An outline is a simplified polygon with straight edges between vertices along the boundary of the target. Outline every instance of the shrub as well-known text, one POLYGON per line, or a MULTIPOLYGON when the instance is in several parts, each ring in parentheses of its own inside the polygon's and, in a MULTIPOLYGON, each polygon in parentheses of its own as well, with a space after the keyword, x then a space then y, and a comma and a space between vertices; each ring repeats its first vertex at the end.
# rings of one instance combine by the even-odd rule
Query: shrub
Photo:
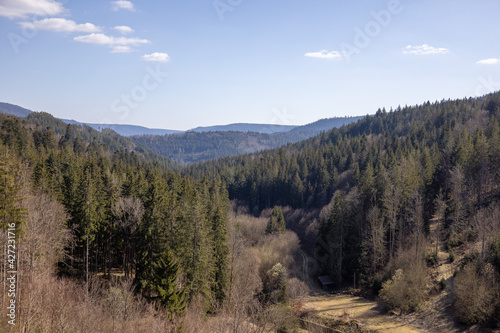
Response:
POLYGON ((446 246, 448 250, 449 252, 452 248, 457 247, 463 244, 463 235, 455 234, 457 233, 453 233, 449 235, 447 240, 446 242, 446 246))
POLYGON ((469 325, 486 322, 492 318, 495 312, 495 307, 498 302, 496 296, 496 274, 491 264, 483 264, 478 261, 475 261, 466 265, 462 270, 457 273, 454 283, 455 297, 455 310, 458 320, 463 323, 469 325))
POLYGON ((412 262, 409 262, 402 268, 397 269, 391 279, 383 283, 382 289, 379 294, 380 299, 387 310, 398 311, 401 313, 407 313, 417 310, 425 298, 426 292, 426 268, 424 262, 420 260, 416 260, 412 262))
POLYGON ((441 290, 444 290, 445 289, 447 284, 445 279, 443 278, 442 278, 439 283, 441 290))
POLYGON ((498 273, 499 272, 500 274, 500 238, 491 243, 490 250, 490 259, 492 263, 495 267, 498 273))
POLYGON ((393 275, 393 271, 388 271, 384 273, 379 272, 373 277, 371 285, 372 293, 373 296, 378 296, 383 286, 384 282, 388 281, 391 277, 393 275))
POLYGON ((437 254, 438 253, 434 252, 427 256, 427 264, 429 267, 434 266, 437 264, 437 254))
POLYGON ((455 255, 452 251, 452 253, 450 253, 449 258, 449 259, 452 264, 455 260, 455 255))

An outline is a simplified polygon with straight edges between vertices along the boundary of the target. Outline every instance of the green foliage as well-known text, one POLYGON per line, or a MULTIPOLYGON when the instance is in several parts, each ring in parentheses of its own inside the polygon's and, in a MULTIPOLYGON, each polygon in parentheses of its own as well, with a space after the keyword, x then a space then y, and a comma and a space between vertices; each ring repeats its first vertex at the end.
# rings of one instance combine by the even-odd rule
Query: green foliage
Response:
POLYGON ((146 269, 141 276, 137 278, 140 286, 144 294, 148 295, 151 299, 158 299, 160 303, 164 306, 170 317, 174 315, 183 315, 187 302, 186 292, 178 287, 178 280, 180 273, 180 266, 176 260, 171 250, 167 248, 163 253, 151 253, 151 261, 146 269))
POLYGON ((490 248, 490 260, 494 266, 498 273, 500 273, 500 237, 491 243, 490 248))
POLYGON ((347 117, 345 118, 339 118, 323 119, 311 124, 297 127, 287 132, 269 134, 247 131, 243 132, 237 131, 218 131, 200 132, 192 131, 185 133, 160 136, 156 135, 151 135, 133 136, 132 138, 136 144, 145 146, 159 154, 172 159, 182 164, 189 164, 201 161, 215 159, 223 157, 239 155, 278 147, 303 140, 319 134, 323 131, 356 121, 361 117, 347 117))
POLYGON ((445 289, 447 284, 445 279, 443 277, 439 282, 440 289, 443 290, 445 289))
POLYGON ((126 276, 135 276, 135 288, 149 298, 163 304, 170 314, 181 313, 190 299, 203 294, 207 309, 212 309, 225 300, 228 282, 227 273, 227 259, 229 252, 227 242, 227 216, 229 208, 228 194, 224 182, 214 179, 195 180, 187 176, 183 177, 165 167, 175 165, 147 150, 138 150, 133 142, 110 131, 98 132, 84 126, 67 125, 47 114, 31 113, 26 123, 14 117, 0 115, 0 194, 2 198, 0 208, 0 222, 2 228, 13 222, 21 232, 24 211, 20 204, 20 191, 22 182, 32 186, 35 191, 45 193, 63 204, 68 214, 67 228, 71 231, 74 242, 66 250, 69 254, 58 267, 65 267, 58 272, 89 281, 91 276, 99 273, 111 279, 112 269, 122 269, 126 276))
MULTIPOLYGON (((319 223, 317 250, 324 254, 320 263, 324 273, 333 277, 339 285, 356 275, 365 276, 367 281, 394 260, 403 251, 413 248, 416 257, 428 237, 438 241, 445 237, 450 249, 470 241, 475 233, 469 222, 470 214, 482 205, 486 205, 500 197, 500 126, 496 107, 500 92, 483 97, 429 102, 414 106, 407 106, 365 117, 357 122, 335 129, 301 142, 262 152, 204 162, 186 168, 185 173, 200 179, 207 177, 222 178, 227 184, 230 199, 247 204, 251 212, 257 213, 264 209, 278 206, 305 209, 323 209, 319 223), (431 236, 430 225, 435 221, 438 225, 431 236)), ((431 265, 437 258, 429 257, 431 265)))
POLYGON ((9 149, 0 143, 0 225, 0 229, 7 229, 14 233, 17 242, 23 233, 22 227, 24 220, 26 209, 20 205, 22 198, 20 194, 21 184, 19 163, 15 157, 10 153, 9 149))
MULTIPOLYGON (((443 101, 382 112, 298 143, 237 157, 225 157, 183 168, 182 175, 170 171, 178 165, 111 131, 98 132, 84 126, 66 125, 44 113, 31 114, 26 120, 0 115, 0 148, 6 157, 0 161, 0 175, 5 181, 0 187, 5 199, 0 214, 22 226, 22 216, 19 204, 20 171, 25 166, 33 175, 25 181, 63 203, 69 215, 68 227, 74 232, 75 241, 64 264, 70 274, 80 276, 84 273, 110 273, 112 267, 129 267, 139 281, 154 281, 144 285, 144 292, 156 295, 169 295, 174 280, 163 279, 167 271, 177 271, 177 286, 190 299, 202 295, 207 309, 213 309, 225 299, 228 280, 227 212, 229 199, 246 204, 253 214, 274 206, 267 232, 284 232, 286 224, 278 206, 320 211, 317 248, 326 254, 319 260, 323 272, 335 278, 340 287, 354 276, 381 283, 380 297, 387 307, 403 312, 417 309, 425 297, 425 260, 421 260, 423 243, 433 221, 438 221, 439 228, 432 238, 438 240, 445 234, 449 249, 476 238, 478 228, 470 224, 472 212, 480 211, 500 199, 500 128, 498 109, 499 92, 484 97, 443 101), (135 233, 129 233, 115 224, 117 217, 111 209, 121 196, 139 199, 145 210, 135 233), (372 278, 389 269, 396 272, 390 280, 372 278), (403 253, 409 255, 404 264, 396 264, 403 253), (177 270, 168 252, 173 252, 177 270), (128 259, 122 260, 126 248, 128 259)), ((459 284, 457 310, 462 309, 461 320, 468 323, 488 321, 496 304, 489 297, 497 287, 486 265, 498 269, 498 244, 493 243, 487 260, 472 266, 476 259, 472 256, 464 261, 464 269, 457 276, 459 284), (473 292, 484 298, 478 299, 473 292)), ((177 141, 173 153, 182 156, 185 149, 193 149, 190 154, 198 154, 198 145, 211 145, 214 151, 227 146, 218 133, 211 133, 207 142, 182 145, 177 141)), ((260 275, 268 274, 267 294, 279 299, 283 289, 269 266, 260 275)), ((482 239, 487 242, 489 226, 484 226, 482 239)))
POLYGON ((276 304, 277 303, 287 303, 287 284, 288 274, 286 269, 281 263, 277 263, 267 272, 264 278, 263 283, 263 302, 266 303, 276 304))
POLYGON ((271 234, 277 232, 281 234, 285 233, 286 227, 286 223, 281 209, 279 206, 275 206, 273 209, 266 228, 266 232, 267 234, 271 234))

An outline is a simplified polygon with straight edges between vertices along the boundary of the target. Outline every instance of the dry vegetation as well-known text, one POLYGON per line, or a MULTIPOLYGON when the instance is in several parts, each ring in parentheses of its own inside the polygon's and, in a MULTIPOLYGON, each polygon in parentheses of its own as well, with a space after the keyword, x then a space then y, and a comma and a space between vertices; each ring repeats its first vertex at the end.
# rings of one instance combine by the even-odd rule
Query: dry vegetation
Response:
MULTIPOLYGON (((110 282, 102 276, 94 276, 86 283, 56 276, 56 263, 65 255, 64 250, 71 241, 66 225, 67 217, 62 206, 45 194, 32 195, 26 189, 23 206, 27 207, 25 233, 18 244, 19 258, 19 283, 15 326, 7 324, 7 318, 2 316, 0 326, 6 332, 178 332, 272 332, 281 329, 292 329, 298 326, 295 310, 289 305, 307 293, 307 286, 291 274, 300 241, 293 232, 288 231, 283 234, 265 235, 267 217, 257 218, 242 214, 230 216, 228 224, 230 253, 229 259, 230 279, 227 301, 208 315, 203 309, 203 300, 199 297, 190 303, 184 316, 169 318, 165 310, 157 304, 147 301, 135 293, 132 279, 114 275, 110 282), (262 301, 262 293, 265 288, 277 293, 283 292, 281 296, 284 302, 262 301), (276 275, 278 267, 280 274, 276 275)), ((2 233, 1 246, 5 244, 6 234, 2 233)), ((9 301, 6 296, 2 301, 9 301)))

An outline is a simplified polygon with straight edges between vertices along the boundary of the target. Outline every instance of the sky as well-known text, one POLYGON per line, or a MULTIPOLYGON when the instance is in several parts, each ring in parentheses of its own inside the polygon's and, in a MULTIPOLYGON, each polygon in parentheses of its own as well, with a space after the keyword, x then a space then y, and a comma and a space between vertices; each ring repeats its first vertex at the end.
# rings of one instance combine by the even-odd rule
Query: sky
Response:
POLYGON ((500 0, 209 0, 119 1, 89 0, 0 0, 0 101, 15 104, 36 111, 46 111, 57 117, 93 123, 133 124, 154 128, 185 130, 196 127, 240 122, 291 125, 301 125, 325 118, 374 114, 377 109, 419 104, 428 101, 479 96, 500 89, 500 0))

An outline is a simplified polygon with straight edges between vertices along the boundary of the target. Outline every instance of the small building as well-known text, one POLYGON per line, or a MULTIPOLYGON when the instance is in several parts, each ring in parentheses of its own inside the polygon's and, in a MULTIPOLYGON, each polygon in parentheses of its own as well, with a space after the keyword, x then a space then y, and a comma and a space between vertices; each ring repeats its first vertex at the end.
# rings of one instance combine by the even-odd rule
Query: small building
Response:
POLYGON ((322 276, 318 277, 319 280, 324 291, 329 291, 333 290, 334 283, 332 279, 328 275, 326 276, 322 276))

